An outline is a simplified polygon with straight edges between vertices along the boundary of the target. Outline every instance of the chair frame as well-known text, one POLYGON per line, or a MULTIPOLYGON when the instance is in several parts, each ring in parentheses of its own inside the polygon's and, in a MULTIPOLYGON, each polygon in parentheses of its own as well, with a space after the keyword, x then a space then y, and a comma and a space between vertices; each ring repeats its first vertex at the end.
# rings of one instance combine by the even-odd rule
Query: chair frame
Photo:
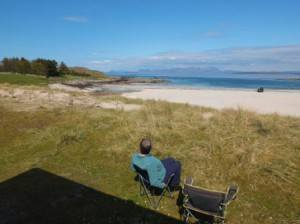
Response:
POLYGON ((171 174, 164 188, 159 188, 152 185, 151 184, 147 176, 142 174, 143 172, 148 175, 148 172, 135 165, 134 166, 134 167, 138 176, 139 180, 140 196, 142 196, 146 195, 153 209, 157 209, 158 206, 163 196, 174 199, 174 196, 173 196, 169 185, 175 174, 171 174), (156 194, 158 191, 161 192, 158 196, 160 197, 156 200, 155 199, 156 194))
POLYGON ((218 223, 220 222, 223 224, 225 221, 226 211, 227 207, 231 201, 235 199, 238 192, 238 187, 234 186, 229 187, 227 192, 214 191, 200 187, 195 186, 194 187, 192 178, 186 178, 184 185, 183 191, 182 192, 185 197, 185 199, 183 203, 183 209, 184 223, 189 223, 189 217, 192 217, 196 222, 200 221, 193 213, 193 211, 199 214, 203 214, 214 218, 218 223), (190 203, 189 202, 189 194, 187 189, 185 188, 191 188, 197 191, 198 190, 211 195, 214 197, 214 194, 219 197, 221 194, 223 198, 223 201, 219 203, 220 213, 219 215, 214 212, 213 212, 195 207, 190 203))

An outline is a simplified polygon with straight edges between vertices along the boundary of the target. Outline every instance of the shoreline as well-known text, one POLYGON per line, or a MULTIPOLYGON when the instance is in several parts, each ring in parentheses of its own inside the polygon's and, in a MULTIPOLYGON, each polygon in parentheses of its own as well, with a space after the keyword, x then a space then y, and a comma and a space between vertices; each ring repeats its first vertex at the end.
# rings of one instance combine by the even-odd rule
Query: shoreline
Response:
MULTIPOLYGON (((239 88, 219 87, 214 87, 206 86, 208 87, 202 86, 191 86, 175 85, 171 85, 161 84, 157 85, 152 83, 145 84, 137 83, 132 83, 130 84, 103 84, 102 86, 108 89, 117 87, 117 88, 126 90, 130 90, 134 91, 146 89, 168 89, 189 90, 214 90, 219 91, 217 90, 232 91, 242 91, 257 92, 257 88, 239 88)), ((264 88, 264 92, 299 92, 300 94, 300 89, 280 89, 272 88, 274 89, 268 88, 264 88)))

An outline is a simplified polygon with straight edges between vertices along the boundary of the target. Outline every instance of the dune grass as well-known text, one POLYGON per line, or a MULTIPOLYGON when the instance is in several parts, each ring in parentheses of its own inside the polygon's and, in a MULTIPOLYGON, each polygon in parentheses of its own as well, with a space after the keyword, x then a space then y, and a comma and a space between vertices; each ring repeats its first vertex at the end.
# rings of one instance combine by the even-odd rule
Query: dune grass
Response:
MULTIPOLYGON (((146 208, 150 207, 146 200, 138 195, 138 183, 134 181, 135 174, 130 171, 129 167, 131 156, 137 149, 141 138, 150 137, 154 145, 153 154, 160 158, 171 156, 181 161, 183 169, 183 177, 188 176, 193 177, 196 185, 225 192, 229 185, 237 185, 241 188, 237 198, 229 207, 227 217, 229 223, 300 223, 300 119, 273 115, 260 115, 242 110, 227 110, 219 111, 187 105, 153 101, 137 102, 143 105, 143 109, 127 112, 119 110, 96 108, 84 108, 72 106, 59 109, 44 109, 28 112, 17 112, 8 110, 3 104, 0 108, 0 183, 9 179, 27 170, 37 167, 120 199, 131 202, 146 208)), ((163 199, 158 211, 164 214, 179 219, 178 210, 175 200, 163 199)), ((124 212, 117 216, 127 216, 124 212)))

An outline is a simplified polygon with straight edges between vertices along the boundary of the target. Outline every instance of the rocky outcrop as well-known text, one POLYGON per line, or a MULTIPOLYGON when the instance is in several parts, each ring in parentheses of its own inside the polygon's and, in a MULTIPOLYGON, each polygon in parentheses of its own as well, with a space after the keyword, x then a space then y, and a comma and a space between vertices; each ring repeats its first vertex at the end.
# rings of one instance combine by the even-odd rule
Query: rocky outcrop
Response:
POLYGON ((66 85, 82 89, 91 88, 96 86, 98 87, 104 84, 123 84, 121 85, 128 84, 133 84, 138 83, 143 84, 160 83, 169 81, 165 79, 151 78, 134 78, 122 77, 120 78, 112 78, 104 80, 77 80, 73 81, 65 82, 62 84, 66 85))

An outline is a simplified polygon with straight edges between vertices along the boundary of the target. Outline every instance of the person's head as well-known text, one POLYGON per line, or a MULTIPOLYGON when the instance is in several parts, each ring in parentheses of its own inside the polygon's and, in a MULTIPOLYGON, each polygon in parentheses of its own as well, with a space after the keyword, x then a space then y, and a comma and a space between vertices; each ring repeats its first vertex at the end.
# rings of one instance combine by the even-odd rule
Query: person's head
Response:
POLYGON ((140 143, 140 153, 143 154, 149 154, 151 150, 152 146, 151 144, 151 140, 149 139, 142 139, 140 143))

